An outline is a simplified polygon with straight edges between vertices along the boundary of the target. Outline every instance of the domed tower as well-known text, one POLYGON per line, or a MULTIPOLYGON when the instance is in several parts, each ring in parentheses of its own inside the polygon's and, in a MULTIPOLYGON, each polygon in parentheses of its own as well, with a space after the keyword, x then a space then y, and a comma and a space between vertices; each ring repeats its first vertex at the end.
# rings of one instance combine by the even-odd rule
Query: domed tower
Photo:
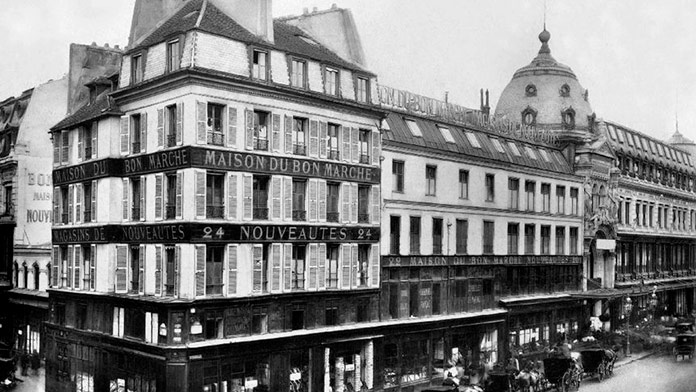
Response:
POLYGON ((594 115, 588 100, 588 91, 581 86, 571 68, 558 62, 552 57, 548 43, 550 39, 550 34, 545 28, 539 35, 541 47, 537 55, 530 64, 517 70, 501 95, 495 110, 495 117, 504 117, 514 121, 520 122, 533 128, 557 131, 561 141, 581 143, 591 131, 594 115))
POLYGON ((668 139, 664 142, 691 154, 692 160, 696 158, 696 143, 682 135, 677 128, 674 134, 668 139))

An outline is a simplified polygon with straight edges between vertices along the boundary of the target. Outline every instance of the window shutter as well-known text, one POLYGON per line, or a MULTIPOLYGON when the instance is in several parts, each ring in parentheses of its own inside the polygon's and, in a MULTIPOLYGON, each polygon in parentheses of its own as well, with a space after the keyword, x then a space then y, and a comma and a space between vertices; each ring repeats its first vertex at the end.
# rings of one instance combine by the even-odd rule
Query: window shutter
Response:
POLYGON ((130 124, 130 120, 129 116, 122 116, 120 120, 120 151, 121 155, 125 155, 129 153, 130 139, 130 132, 129 128, 130 124))
POLYGON ((79 290, 81 286, 81 276, 82 252, 82 248, 79 244, 74 247, 74 264, 73 271, 74 275, 73 278, 73 288, 79 290))
POLYGON ((273 114, 272 117, 272 148, 273 152, 281 152, 281 142, 282 138, 281 127, 281 116, 278 114, 273 114))
POLYGON ((280 292, 281 290, 282 264, 281 251, 281 244, 272 244, 271 247, 271 292, 280 292))
POLYGON ((91 158, 97 158, 98 156, 98 122, 99 121, 95 120, 91 123, 92 143, 92 151, 91 158))
POLYGON ((327 158, 327 153, 328 133, 328 126, 327 122, 319 122, 319 158, 327 158))
POLYGON ((195 196, 196 218, 199 219, 206 219, 206 170, 194 170, 195 176, 195 196))
POLYGON ((183 127, 184 106, 183 102, 179 102, 181 103, 177 103, 176 108, 177 112, 176 121, 177 121, 176 126, 176 141, 177 145, 182 145, 183 127))
POLYGON ((351 162, 351 142, 350 127, 340 127, 340 132, 343 140, 343 144, 341 154, 341 160, 345 162, 351 162))
POLYGON ((145 259, 146 253, 146 245, 140 245, 139 250, 139 278, 138 285, 140 294, 143 294, 145 290, 144 285, 145 266, 146 258, 145 259))
POLYGON ((68 188, 68 223, 73 223, 75 222, 74 217, 74 204, 75 192, 75 188, 74 184, 70 184, 68 188))
POLYGON ((326 289, 326 244, 321 242, 318 246, 318 267, 317 271, 318 289, 326 289))
POLYGON ((309 139, 309 155, 315 158, 319 156, 319 138, 318 121, 314 120, 310 120, 309 139))
POLYGON ((381 203, 380 196, 380 185, 373 185, 371 191, 371 214, 372 212, 371 221, 372 224, 379 224, 380 222, 381 203))
POLYGON ((78 131, 78 161, 80 161, 84 159, 85 158, 84 153, 83 146, 84 148, 84 129, 83 127, 79 127, 77 131, 78 131))
POLYGON ((231 296, 237 294, 237 281, 238 245, 234 244, 228 244, 227 248, 228 260, 228 267, 227 292, 228 296, 231 296))
POLYGON ((238 220, 238 215, 237 190, 238 174, 233 172, 227 173, 227 215, 229 219, 238 220))
POLYGON ((122 181, 122 219, 125 221, 129 220, 129 214, 131 206, 129 199, 130 189, 130 182, 129 178, 123 178, 122 181))
POLYGON ((163 258, 163 245, 155 245, 155 291, 154 289, 155 295, 161 295, 162 291, 162 280, 163 258))
POLYGON ((371 286, 378 289, 380 282, 380 259, 379 248, 380 250, 379 244, 372 244, 370 254, 370 278, 371 286))
POLYGON ((183 184, 183 172, 179 170, 176 174, 176 189, 175 212, 177 220, 182 218, 183 196, 182 192, 183 184))
POLYGON ((317 281, 318 277, 317 278, 318 258, 318 244, 309 244, 309 265, 308 290, 316 290, 318 285, 317 281))
POLYGON ((254 119, 252 110, 246 109, 245 112, 245 122, 246 128, 245 146, 247 150, 254 150, 254 119))
POLYGON ((91 250, 89 264, 89 270, 90 268, 89 275, 90 279, 89 280, 89 290, 95 290, 96 278, 96 271, 97 249, 97 245, 91 244, 91 250))
POLYGON ((284 220, 288 221, 292 221, 292 177, 287 177, 283 177, 283 185, 284 191, 283 189, 284 211, 284 220))
POLYGON ((345 223, 349 223, 350 219, 350 199, 351 187, 349 183, 343 182, 345 183, 341 183, 341 196, 340 194, 341 202, 341 222, 345 223))
POLYGON ((283 251, 284 263, 283 273, 284 277, 284 291, 290 292, 292 288, 292 244, 284 244, 284 253, 283 251))
POLYGON ((342 244, 341 247, 341 288, 349 289, 351 285, 350 279, 351 275, 351 248, 350 244, 342 244))
POLYGON ((351 141, 351 150, 352 160, 350 160, 354 163, 360 163, 359 136, 359 129, 354 127, 350 127, 351 141))
POLYGON ((158 108, 157 111, 157 146, 161 149, 164 145, 164 109, 162 108, 158 108))
POLYGON ((293 127, 293 117, 286 115, 284 119, 285 121, 285 154, 293 154, 293 143, 292 139, 293 127))
POLYGON ((318 186, 318 222, 326 222, 326 218, 327 212, 326 208, 327 188, 327 184, 325 180, 317 180, 318 186))
POLYGON ((61 196, 60 187, 54 187, 53 192, 53 198, 54 220, 54 224, 58 223, 62 223, 61 210, 62 203, 61 200, 61 196))
POLYGON ((380 165, 381 147, 381 136, 379 130, 372 130, 372 165, 380 165))
POLYGON ((196 245, 195 248, 196 265, 195 276, 195 285, 196 289, 195 296, 205 296, 205 278, 206 256, 206 245, 196 245))
POLYGON ((197 128, 196 136, 197 144, 206 144, 207 140, 207 103, 198 101, 196 103, 196 118, 197 128))
POLYGON ((227 127, 228 125, 227 140, 227 147, 237 147, 237 109, 233 107, 228 107, 228 119, 227 127))
POLYGON ((308 182, 308 222, 316 222, 318 217, 317 192, 317 180, 311 179, 308 182))
POLYGON ((358 244, 351 244, 351 257, 352 255, 351 262, 351 288, 357 288, 359 284, 358 278, 357 278, 359 266, 358 255, 358 244))
POLYGON ((82 223, 82 216, 83 194, 83 183, 79 183, 75 185, 75 193, 76 191, 75 200, 75 223, 82 223))
MULTIPOLYGON (((93 259, 93 255, 90 259, 84 259, 82 263, 83 267, 83 290, 89 290, 90 288, 91 276, 91 267, 92 263, 91 259, 93 259)), ((94 247, 94 245, 90 245, 89 246, 92 250, 94 247)))
POLYGON ((179 274, 181 263, 181 246, 177 245, 175 249, 175 263, 174 267, 175 269, 174 274, 175 278, 174 287, 174 296, 177 297, 179 296, 179 289, 180 283, 179 274))
POLYGON ((155 174, 155 219, 163 219, 163 174, 155 174))
POLYGON ((97 194, 98 196, 97 189, 97 185, 98 181, 94 179, 91 183, 91 221, 93 222, 97 222, 97 194))
POLYGON ((152 336, 153 338, 152 329, 152 313, 150 312, 145 312, 145 342, 148 343, 152 343, 153 341, 152 336))
POLYGON ((142 221, 146 220, 146 200, 147 202, 146 193, 146 181, 147 177, 145 176, 140 176, 140 214, 139 219, 142 221))
POLYGON ((351 183, 351 217, 350 219, 352 223, 357 223, 358 221, 358 184, 356 183, 351 183))
POLYGON ((243 174, 243 220, 252 220, 252 216, 253 190, 252 186, 253 184, 253 176, 250 174, 243 174))
MULTIPOLYGON (((252 249, 253 272, 252 279, 252 292, 257 293, 262 292, 263 278, 263 245, 255 244, 252 249)), ((271 258, 273 258, 273 254, 271 254, 271 258)))
POLYGON ((115 283, 115 291, 118 293, 125 293, 127 290, 127 275, 128 253, 126 245, 116 245, 116 260, 115 283))
POLYGON ((271 194, 272 198, 271 209, 271 218, 278 221, 282 219, 282 215, 281 184, 281 177, 277 176, 272 176, 271 181, 271 194))
POLYGON ((148 113, 145 112, 141 113, 140 130, 140 152, 144 152, 143 153, 147 151, 147 114, 148 113))
POLYGON ((51 287, 56 288, 58 287, 59 277, 59 268, 61 261, 60 246, 53 246, 53 257, 52 266, 51 287))
POLYGON ((61 136, 61 132, 55 132, 52 134, 53 140, 53 163, 57 165, 61 163, 61 140, 62 140, 61 136))

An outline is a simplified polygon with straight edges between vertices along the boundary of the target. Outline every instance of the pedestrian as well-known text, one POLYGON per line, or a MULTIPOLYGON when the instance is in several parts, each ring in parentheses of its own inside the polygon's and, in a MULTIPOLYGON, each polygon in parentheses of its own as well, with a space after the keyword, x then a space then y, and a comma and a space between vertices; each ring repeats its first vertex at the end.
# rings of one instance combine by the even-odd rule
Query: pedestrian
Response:
POLYGON ((34 349, 30 357, 30 363, 32 370, 33 370, 35 375, 39 375, 40 361, 40 357, 37 351, 35 350, 34 349))
POLYGON ((28 354, 26 352, 22 352, 20 355, 20 363, 21 369, 22 367, 21 374, 23 376, 27 376, 28 374, 29 360, 28 354))

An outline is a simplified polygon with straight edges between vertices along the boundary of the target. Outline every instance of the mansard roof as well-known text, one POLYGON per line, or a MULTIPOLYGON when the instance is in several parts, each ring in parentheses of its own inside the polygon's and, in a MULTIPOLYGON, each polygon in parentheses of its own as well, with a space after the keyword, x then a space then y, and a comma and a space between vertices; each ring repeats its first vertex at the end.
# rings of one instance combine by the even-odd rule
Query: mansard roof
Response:
POLYGON ((73 114, 65 118, 51 128, 51 131, 57 131, 76 127, 105 116, 119 116, 123 114, 107 91, 105 91, 97 97, 94 102, 89 102, 79 109, 73 114))

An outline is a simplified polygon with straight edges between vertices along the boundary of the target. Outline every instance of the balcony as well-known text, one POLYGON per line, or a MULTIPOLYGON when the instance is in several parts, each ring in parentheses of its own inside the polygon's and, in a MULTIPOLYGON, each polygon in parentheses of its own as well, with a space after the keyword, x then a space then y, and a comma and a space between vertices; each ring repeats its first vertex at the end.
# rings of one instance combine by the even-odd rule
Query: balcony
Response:
POLYGON ((206 206, 206 217, 209 218, 223 218, 224 216, 224 205, 210 205, 210 204, 206 206))
POLYGON ((358 223, 369 223, 370 221, 370 214, 368 213, 359 213, 358 216, 358 223))
POLYGON ((84 210, 83 221, 86 222, 91 222, 92 220, 92 213, 91 209, 86 209, 84 210))
POLYGON ((370 162, 370 156, 367 154, 360 154, 360 158, 359 163, 364 164, 369 164, 370 162))
POLYGON ((269 209, 266 207, 254 207, 253 210, 253 219, 256 220, 268 220, 269 213, 269 209))
POLYGON ((327 222, 339 222, 339 212, 327 212, 327 222))
POLYGON ((296 155, 306 155, 306 146, 303 144, 294 144, 293 147, 293 153, 296 155))
POLYGON ((207 135, 207 144, 210 145, 223 146, 224 144, 224 136, 222 132, 216 132, 212 131, 214 132, 208 132, 207 135))
POLYGON ((254 150, 261 151, 268 151, 268 139, 264 138, 255 138, 254 143, 254 150))
POLYGON ((176 146, 177 142, 176 138, 176 134, 170 134, 166 136, 167 147, 172 147, 176 146))
POLYGON ((176 216, 176 206, 174 205, 166 205, 165 208, 165 219, 174 219, 176 216))
POLYGON ((295 221, 306 221, 306 211, 304 210, 293 210, 292 213, 292 220, 295 221))
POLYGON ((141 209, 138 205, 137 207, 132 207, 131 214, 131 219, 134 220, 139 220, 141 216, 141 209))
POLYGON ((90 146, 86 146, 84 150, 84 157, 85 159, 89 159, 91 158, 93 153, 93 148, 90 146))
POLYGON ((340 154, 338 150, 334 150, 332 149, 328 151, 328 159, 335 160, 340 160, 340 154))
POLYGON ((137 153, 141 152, 141 144, 138 140, 138 142, 133 142, 132 144, 132 148, 131 152, 133 153, 137 153))

